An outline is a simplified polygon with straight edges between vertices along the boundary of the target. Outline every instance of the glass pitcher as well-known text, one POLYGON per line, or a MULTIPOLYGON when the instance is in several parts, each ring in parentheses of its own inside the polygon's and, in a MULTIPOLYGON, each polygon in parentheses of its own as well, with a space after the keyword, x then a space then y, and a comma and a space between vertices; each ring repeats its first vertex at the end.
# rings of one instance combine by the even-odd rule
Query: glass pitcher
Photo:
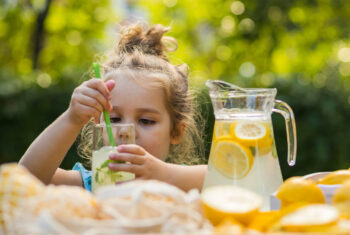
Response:
POLYGON ((264 202, 262 210, 270 210, 270 195, 277 190, 283 181, 276 150, 271 117, 272 112, 276 112, 282 114, 285 120, 287 133, 288 151, 287 161, 290 166, 294 166, 296 159, 296 131, 294 115, 292 109, 285 103, 274 98, 277 92, 276 88, 252 88, 246 89, 238 87, 232 84, 217 80, 209 80, 205 83, 209 87, 209 91, 215 115, 215 121, 214 130, 208 165, 208 169, 203 187, 204 189, 213 185, 226 184, 236 185, 253 191, 259 194, 263 197, 264 202))

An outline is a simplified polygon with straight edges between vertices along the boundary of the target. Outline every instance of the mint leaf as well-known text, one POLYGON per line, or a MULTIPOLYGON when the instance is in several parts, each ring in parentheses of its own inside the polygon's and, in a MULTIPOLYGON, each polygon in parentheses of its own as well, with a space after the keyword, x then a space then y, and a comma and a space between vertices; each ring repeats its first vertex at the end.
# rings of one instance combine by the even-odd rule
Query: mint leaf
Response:
POLYGON ((108 167, 109 163, 112 163, 112 161, 108 159, 106 161, 101 164, 100 168, 104 168, 108 167))
POLYGON ((98 170, 95 174, 95 182, 99 183, 99 173, 98 170))
POLYGON ((125 163, 122 161, 113 161, 109 159, 106 160, 106 161, 101 164, 100 168, 104 168, 109 167, 107 166, 111 163, 125 163))

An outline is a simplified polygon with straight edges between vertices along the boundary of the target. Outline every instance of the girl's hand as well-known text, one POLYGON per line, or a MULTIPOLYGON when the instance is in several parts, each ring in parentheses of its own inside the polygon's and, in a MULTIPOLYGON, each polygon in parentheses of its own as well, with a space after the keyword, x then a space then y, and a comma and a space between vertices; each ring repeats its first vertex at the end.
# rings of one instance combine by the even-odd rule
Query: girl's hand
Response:
POLYGON ((119 171, 123 171, 130 172, 135 174, 136 178, 143 179, 154 179, 162 181, 168 181, 169 173, 169 164, 168 164, 148 153, 145 149, 140 146, 132 144, 127 145, 121 145, 117 147, 118 153, 114 153, 109 156, 110 160, 115 160, 122 161, 130 163, 109 163, 109 170, 119 171))
POLYGON ((93 116, 96 123, 99 121, 101 113, 104 109, 108 111, 112 110, 112 105, 109 100, 111 99, 110 92, 115 86, 115 80, 109 80, 106 82, 100 79, 94 78, 84 82, 74 90, 70 103, 68 110, 68 114, 70 119, 74 124, 79 125, 83 125, 87 123, 93 116))

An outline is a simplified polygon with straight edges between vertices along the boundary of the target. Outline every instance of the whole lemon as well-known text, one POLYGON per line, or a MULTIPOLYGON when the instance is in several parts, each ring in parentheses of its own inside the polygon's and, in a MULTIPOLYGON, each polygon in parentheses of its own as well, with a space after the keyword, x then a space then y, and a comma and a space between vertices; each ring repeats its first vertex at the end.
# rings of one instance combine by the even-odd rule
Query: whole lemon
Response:
POLYGON ((315 182, 311 180, 296 176, 297 177, 292 177, 286 180, 280 187, 277 192, 276 197, 280 199, 281 203, 281 209, 294 203, 305 203, 309 204, 318 203, 325 203, 325 198, 320 188, 318 188, 315 182))
POLYGON ((328 174, 328 175, 323 178, 319 179, 317 183, 320 184, 334 185, 335 184, 343 184, 345 181, 350 180, 350 170, 339 170, 332 172, 328 174))

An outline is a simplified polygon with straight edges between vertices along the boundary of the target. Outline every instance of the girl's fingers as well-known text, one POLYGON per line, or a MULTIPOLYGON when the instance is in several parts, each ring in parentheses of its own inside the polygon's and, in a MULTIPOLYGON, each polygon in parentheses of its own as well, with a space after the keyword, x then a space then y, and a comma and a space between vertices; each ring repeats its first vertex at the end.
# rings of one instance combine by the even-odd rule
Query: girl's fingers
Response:
POLYGON ((117 147, 117 151, 120 153, 128 153, 138 155, 145 155, 146 153, 146 152, 141 146, 134 144, 129 144, 125 145, 120 145, 117 147))
POLYGON ((93 99, 97 100, 102 107, 107 110, 109 110, 111 109, 111 105, 109 101, 97 90, 87 87, 87 88, 82 90, 81 93, 86 96, 91 97, 93 99))
POLYGON ((78 108, 80 110, 80 114, 81 112, 85 117, 87 121, 92 117, 96 118, 95 119, 95 120, 99 120, 99 119, 101 112, 97 109, 94 107, 89 106, 82 104, 80 104, 78 108))
POLYGON ((137 165, 142 165, 144 162, 144 157, 140 155, 131 154, 127 153, 113 153, 109 155, 109 158, 112 160, 122 161, 131 163, 137 165))
POLYGON ((114 88, 115 84, 115 81, 113 80, 109 80, 105 82, 105 84, 108 90, 110 91, 114 88))
POLYGON ((91 107, 99 111, 100 112, 104 111, 102 106, 96 99, 92 98, 89 96, 88 96, 81 94, 78 99, 79 99, 79 103, 83 105, 91 107))
POLYGON ((103 80, 95 78, 92 79, 90 79, 87 83, 88 88, 89 87, 98 90, 108 101, 111 97, 110 96, 110 93, 107 87, 103 81, 103 80))
POLYGON ((137 176, 138 176, 142 169, 141 170, 141 166, 132 164, 124 163, 110 163, 108 166, 110 170, 117 171, 123 171, 133 173, 137 176))

